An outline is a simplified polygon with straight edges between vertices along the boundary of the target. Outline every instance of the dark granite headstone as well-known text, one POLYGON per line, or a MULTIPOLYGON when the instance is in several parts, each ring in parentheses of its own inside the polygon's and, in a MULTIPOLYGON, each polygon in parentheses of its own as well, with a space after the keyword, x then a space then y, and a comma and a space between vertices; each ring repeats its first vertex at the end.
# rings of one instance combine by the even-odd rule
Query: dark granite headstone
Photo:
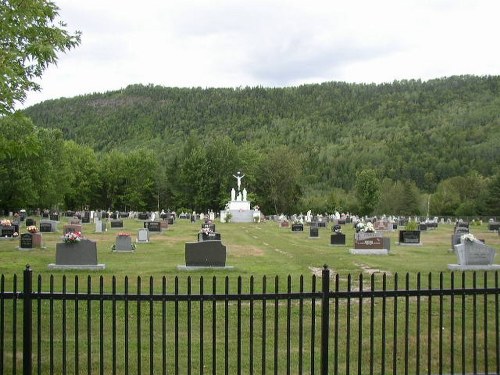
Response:
POLYGON ((83 239, 79 242, 69 244, 67 243, 56 243, 56 265, 97 265, 97 251, 96 242, 85 239, 83 239))
POLYGON ((147 221, 149 222, 145 222, 145 228, 146 228, 151 232, 161 232, 161 223, 158 221, 147 221))
POLYGON ((33 244, 33 237, 31 233, 24 233, 20 235, 20 248, 26 249, 30 249, 34 247, 33 244))
POLYGON ((198 241, 221 241, 221 237, 220 233, 211 232, 209 233, 202 233, 202 232, 198 234, 198 241))
POLYGON ((35 220, 31 218, 27 218, 26 221, 26 226, 31 226, 36 225, 36 221, 35 220))
POLYGON ((40 232, 52 232, 53 230, 53 226, 51 222, 47 222, 41 221, 40 224, 40 229, 39 227, 40 232))
POLYGON ((318 238, 319 236, 319 231, 318 227, 314 226, 311 226, 310 228, 310 232, 309 237, 314 238, 318 238))
POLYGON ((420 233, 422 233, 418 230, 414 231, 408 230, 400 230, 399 233, 399 243, 402 244, 419 244, 420 242, 420 233))
POLYGON ((213 232, 215 232, 215 224, 211 223, 203 223, 201 226, 202 229, 206 228, 213 232))
POLYGON ((113 228, 123 228, 123 220, 114 219, 110 221, 110 227, 113 228))
POLYGON ((16 231, 15 226, 11 226, 13 225, 9 226, 2 226, 1 229, 1 236, 4 237, 13 237, 13 236, 16 231))
POLYGON ((197 267, 225 267, 226 259, 226 246, 222 245, 221 241, 203 241, 201 242, 185 243, 185 258, 186 266, 197 267))
POLYGON ((59 221, 59 214, 55 213, 51 214, 50 215, 50 220, 55 221, 59 221))
POLYGON ((304 228, 303 224, 292 224, 291 231, 294 232, 303 232, 304 228))
POLYGON ((333 245, 345 245, 346 243, 345 234, 337 232, 338 233, 331 234, 331 239, 330 244, 333 245))

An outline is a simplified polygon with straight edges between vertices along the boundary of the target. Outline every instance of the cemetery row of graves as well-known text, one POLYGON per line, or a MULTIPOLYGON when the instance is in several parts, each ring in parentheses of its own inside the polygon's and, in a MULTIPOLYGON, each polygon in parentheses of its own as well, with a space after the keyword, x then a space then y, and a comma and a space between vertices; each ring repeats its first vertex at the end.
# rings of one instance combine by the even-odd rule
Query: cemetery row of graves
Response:
MULTIPOLYGON (((297 269, 302 273, 326 263, 334 267, 339 258, 331 255, 342 255, 345 270, 349 272, 360 272, 353 257, 349 260, 345 255, 385 255, 401 257, 405 254, 424 254, 432 252, 448 259, 441 269, 472 270, 495 270, 494 258, 500 241, 499 234, 500 223, 493 220, 486 223, 434 219, 416 222, 414 218, 366 218, 303 216, 287 218, 282 216, 269 217, 258 223, 220 223, 212 212, 206 215, 180 213, 160 213, 130 213, 85 212, 61 214, 44 212, 41 216, 28 216, 2 219, 0 223, 0 246, 2 252, 17 253, 15 257, 27 261, 33 258, 39 272, 59 270, 101 270, 112 269, 118 259, 112 255, 118 253, 130 253, 134 259, 146 257, 142 274, 157 268, 163 269, 163 273, 172 274, 188 270, 195 271, 207 267, 212 271, 228 272, 234 270, 262 272, 255 264, 259 264, 262 257, 277 258, 280 263, 284 260, 291 265, 290 273, 297 269), (265 235, 269 233, 277 243, 270 253, 265 235), (155 255, 164 267, 149 266, 148 262, 154 262, 155 255), (467 245, 467 255, 462 254, 462 245, 467 245), (41 258, 51 260, 46 264, 41 263, 41 258), (303 249, 302 253, 295 253, 294 248, 303 249), (287 260, 285 256, 276 257, 280 253, 289 255, 287 260), (250 232, 262 232, 258 237, 250 232), (167 259, 161 259, 167 254, 167 259)), ((386 268, 390 273, 404 269, 405 259, 399 267, 386 268)), ((433 270, 436 268, 424 266, 420 271, 433 270)), ((367 262, 381 264, 387 261, 372 260, 367 262)))

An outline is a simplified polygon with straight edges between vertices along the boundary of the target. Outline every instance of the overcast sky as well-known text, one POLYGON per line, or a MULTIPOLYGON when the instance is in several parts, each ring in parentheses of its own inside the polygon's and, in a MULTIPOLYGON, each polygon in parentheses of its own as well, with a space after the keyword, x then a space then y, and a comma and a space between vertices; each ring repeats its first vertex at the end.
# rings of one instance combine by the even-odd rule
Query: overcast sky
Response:
POLYGON ((330 81, 378 83, 407 79, 427 80, 455 75, 500 75, 500 51, 498 38, 500 34, 500 0, 490 0, 238 0, 54 0, 60 9, 60 18, 66 22, 68 31, 81 30, 82 36, 81 45, 60 56, 57 66, 50 66, 41 79, 42 92, 30 93, 23 107, 45 100, 115 90, 137 83, 181 87, 241 87, 250 86, 281 87, 330 81))

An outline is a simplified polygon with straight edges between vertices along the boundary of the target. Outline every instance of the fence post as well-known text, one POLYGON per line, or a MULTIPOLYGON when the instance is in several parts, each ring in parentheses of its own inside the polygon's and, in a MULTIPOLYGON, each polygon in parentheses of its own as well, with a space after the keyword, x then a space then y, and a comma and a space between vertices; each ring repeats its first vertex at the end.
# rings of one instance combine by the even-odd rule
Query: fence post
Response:
POLYGON ((32 271, 29 265, 27 265, 23 277, 23 310, 23 375, 32 375, 32 271))
POLYGON ((329 301, 330 279, 330 272, 327 265, 325 264, 322 271, 322 300, 321 307, 322 311, 321 318, 321 375, 328 375, 329 337, 329 301))

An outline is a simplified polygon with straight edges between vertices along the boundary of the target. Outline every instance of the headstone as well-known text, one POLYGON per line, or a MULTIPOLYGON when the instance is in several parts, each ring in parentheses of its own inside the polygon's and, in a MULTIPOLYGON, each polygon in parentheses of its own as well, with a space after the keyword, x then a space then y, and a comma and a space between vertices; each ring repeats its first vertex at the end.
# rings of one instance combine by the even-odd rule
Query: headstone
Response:
POLYGON ((161 223, 158 221, 148 221, 144 222, 144 227, 148 229, 151 232, 161 232, 161 223))
POLYGON ((149 230, 146 228, 141 228, 143 229, 139 229, 137 237, 137 242, 140 243, 148 243, 149 241, 149 230))
POLYGON ((55 213, 51 213, 49 218, 51 219, 49 220, 55 221, 59 221, 59 214, 55 213))
POLYGON ((309 237, 312 238, 319 238, 319 228, 315 226, 311 226, 310 228, 310 232, 309 237))
POLYGON ((98 233, 106 232, 106 222, 104 222, 100 220, 96 220, 95 225, 95 232, 98 233))
POLYGON ((89 211, 85 211, 83 217, 82 215, 81 222, 84 223, 90 223, 90 213, 89 211))
POLYGON ((215 232, 215 224, 211 223, 203 223, 201 226, 202 229, 207 229, 212 232, 215 232))
POLYGON ((419 223, 419 230, 422 231, 426 231, 428 227, 426 223, 419 223))
POLYGON ((288 228, 290 225, 288 221, 280 221, 279 225, 280 225, 281 228, 288 228))
POLYGON ((413 231, 411 230, 400 230, 399 233, 399 245, 421 245, 420 237, 420 233, 422 233, 418 230, 413 231))
POLYGON ((1 229, 1 237, 13 237, 16 232, 15 226, 11 225, 12 226, 2 226, 1 229))
POLYGON ((294 232, 303 232, 304 228, 304 225, 302 224, 292 224, 291 231, 294 232))
POLYGON ((463 237, 461 243, 454 245, 458 260, 458 264, 449 264, 448 267, 451 270, 500 270, 500 265, 494 265, 493 263, 496 251, 492 248, 487 246, 479 240, 475 239, 467 239, 463 237))
POLYGON ((500 229, 500 223, 498 222, 492 222, 488 223, 488 230, 491 231, 499 231, 500 229))
POLYGON ((138 219, 141 220, 148 220, 149 218, 149 217, 148 213, 144 212, 142 212, 138 214, 138 219))
POLYGON ((105 268, 105 264, 98 264, 97 259, 97 249, 96 242, 86 239, 82 239, 81 241, 74 243, 56 243, 56 264, 49 264, 49 269, 80 269, 101 270, 105 268))
POLYGON ((26 221, 26 226, 29 227, 27 226, 32 226, 36 225, 36 221, 35 220, 31 218, 27 218, 26 221))
POLYGON ((168 229, 168 224, 167 220, 161 220, 160 223, 161 230, 165 230, 168 229))
POLYGON ((221 237, 220 233, 212 232, 204 233, 206 232, 201 232, 199 233, 198 234, 198 240, 199 242, 204 241, 221 241, 221 237))
POLYGON ((110 221, 110 227, 113 228, 123 228, 123 220, 117 219, 113 219, 111 220, 110 221))
POLYGON ((353 254, 382 255, 387 255, 390 249, 390 238, 384 237, 379 233, 373 232, 360 232, 355 234, 354 249, 349 250, 353 254))
POLYGON ((225 267, 226 261, 226 246, 222 245, 221 241, 204 241, 200 242, 185 243, 185 262, 187 267, 225 267))
POLYGON ((338 232, 331 234, 330 246, 331 245, 338 245, 338 246, 347 244, 346 243, 345 234, 343 233, 338 232))
POLYGON ((33 244, 33 238, 32 233, 24 233, 20 235, 20 248, 23 249, 31 249, 34 247, 33 244))
POLYGON ((114 248, 113 246, 113 251, 134 251, 135 249, 134 244, 133 246, 132 241, 130 235, 120 235, 120 234, 116 236, 115 243, 114 248))

